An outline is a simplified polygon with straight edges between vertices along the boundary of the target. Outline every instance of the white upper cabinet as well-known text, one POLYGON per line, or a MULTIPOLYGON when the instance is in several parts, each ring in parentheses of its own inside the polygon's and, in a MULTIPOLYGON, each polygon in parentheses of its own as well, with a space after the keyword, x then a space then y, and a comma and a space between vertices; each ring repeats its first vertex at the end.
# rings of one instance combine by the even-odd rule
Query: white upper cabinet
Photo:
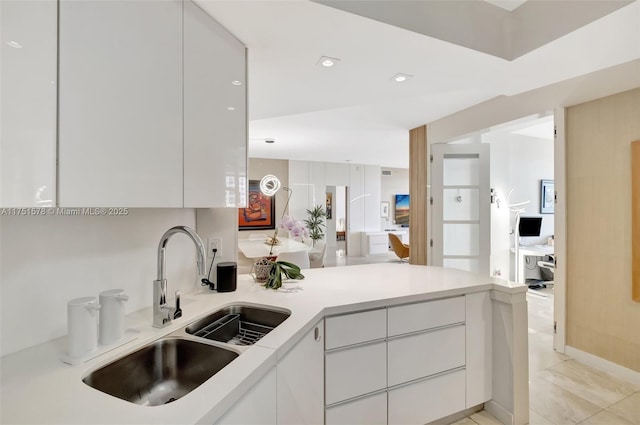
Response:
POLYGON ((183 203, 182 82, 182 2, 174 0, 150 1, 119 1, 61 0, 60 4, 59 61, 59 202, 61 206, 181 207, 183 203))
POLYGON ((57 1, 47 1, 1 0, 0 5, 1 52, 0 67, 1 83, 0 138, 0 207, 42 207, 53 206, 55 202, 56 149, 57 11, 57 1))
POLYGON ((186 0, 184 6, 184 207, 235 207, 244 205, 246 189, 247 136, 246 85, 246 47, 193 2, 186 0))
POLYGON ((130 207, 236 207, 244 204, 246 168, 246 48, 240 42, 191 1, 173 0, 141 1, 118 0, 60 0, 59 63, 59 205, 73 207, 121 206, 130 207))

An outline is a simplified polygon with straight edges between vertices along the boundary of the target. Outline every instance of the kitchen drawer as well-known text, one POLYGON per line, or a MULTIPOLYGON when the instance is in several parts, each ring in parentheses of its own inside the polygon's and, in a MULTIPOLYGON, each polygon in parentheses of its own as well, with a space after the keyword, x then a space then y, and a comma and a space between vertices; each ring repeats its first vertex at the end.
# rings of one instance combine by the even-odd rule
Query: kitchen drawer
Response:
POLYGON ((392 386, 457 368, 465 365, 465 325, 458 325, 452 327, 444 328, 393 338, 388 341, 388 385, 392 386))
POLYGON ((411 304, 388 308, 388 335, 391 336, 423 330, 465 321, 465 296, 456 297, 419 303, 411 304))
POLYGON ((384 254, 389 252, 389 247, 387 242, 383 243, 369 244, 369 254, 373 255, 380 254, 384 254))
POLYGON ((325 370, 326 406, 331 404, 379 390, 386 388, 387 384, 387 374, 386 370, 387 364, 387 345, 385 341, 381 341, 333 351, 325 353, 325 370))
POLYGON ((388 424, 425 424, 458 412, 465 409, 465 370, 460 370, 391 389, 388 394, 388 424))
POLYGON ((358 399, 333 406, 326 409, 326 425, 387 425, 387 392, 382 392, 376 394, 358 399))
POLYGON ((386 309, 380 309, 357 313, 338 316, 328 317, 325 322, 325 349, 330 349, 385 338, 387 323, 386 309))

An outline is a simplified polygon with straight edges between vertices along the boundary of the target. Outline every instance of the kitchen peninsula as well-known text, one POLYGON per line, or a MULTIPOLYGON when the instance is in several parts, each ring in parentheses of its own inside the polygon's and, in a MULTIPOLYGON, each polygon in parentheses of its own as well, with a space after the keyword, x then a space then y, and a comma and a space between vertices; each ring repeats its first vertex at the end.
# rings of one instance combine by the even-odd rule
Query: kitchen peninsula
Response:
POLYGON ((401 264, 368 265, 307 270, 303 281, 286 283, 285 290, 267 290, 252 281, 249 275, 238 276, 238 291, 227 293, 203 291, 182 296, 184 316, 162 330, 151 327, 151 308, 127 316, 127 326, 138 330, 137 339, 79 365, 70 366, 58 360, 65 350, 64 337, 1 358, 1 423, 93 424, 108 423, 129 424, 348 423, 355 417, 367 423, 425 423, 444 417, 461 416, 483 406, 504 423, 523 424, 528 422, 527 314, 525 286, 452 269, 401 264), (231 304, 258 305, 289 311, 291 316, 196 389, 165 406, 141 406, 106 394, 83 383, 82 379, 89 373, 220 308, 231 304))

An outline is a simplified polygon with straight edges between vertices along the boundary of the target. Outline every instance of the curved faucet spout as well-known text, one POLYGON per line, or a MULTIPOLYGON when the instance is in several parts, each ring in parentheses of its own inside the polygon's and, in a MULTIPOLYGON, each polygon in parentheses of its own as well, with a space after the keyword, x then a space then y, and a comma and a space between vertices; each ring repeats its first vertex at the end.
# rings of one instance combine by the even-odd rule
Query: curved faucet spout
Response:
POLYGON ((182 311, 180 308, 180 296, 178 291, 176 291, 176 307, 171 307, 166 304, 167 286, 165 267, 166 260, 165 255, 166 246, 171 236, 177 233, 183 233, 190 237, 196 246, 197 254, 198 273, 203 276, 206 272, 206 257, 204 245, 201 239, 191 228, 184 226, 175 226, 166 231, 161 238, 158 248, 158 278, 154 281, 153 296, 153 326, 159 328, 166 326, 171 323, 171 320, 182 316, 182 311))
POLYGON ((194 230, 186 226, 175 226, 166 231, 161 238, 158 247, 158 276, 157 280, 163 280, 166 278, 165 271, 165 249, 170 237, 177 233, 183 233, 190 237, 196 246, 197 256, 198 273, 201 275, 206 275, 206 256, 203 242, 194 230))

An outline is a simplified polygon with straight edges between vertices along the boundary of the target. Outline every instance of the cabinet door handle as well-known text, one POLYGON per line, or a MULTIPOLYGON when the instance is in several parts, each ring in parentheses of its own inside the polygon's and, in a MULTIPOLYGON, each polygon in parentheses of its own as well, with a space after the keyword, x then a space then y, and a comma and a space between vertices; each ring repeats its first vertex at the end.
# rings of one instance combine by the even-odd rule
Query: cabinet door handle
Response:
POLYGON ((315 327, 314 332, 314 337, 315 341, 320 341, 321 337, 319 328, 317 327, 315 327))

